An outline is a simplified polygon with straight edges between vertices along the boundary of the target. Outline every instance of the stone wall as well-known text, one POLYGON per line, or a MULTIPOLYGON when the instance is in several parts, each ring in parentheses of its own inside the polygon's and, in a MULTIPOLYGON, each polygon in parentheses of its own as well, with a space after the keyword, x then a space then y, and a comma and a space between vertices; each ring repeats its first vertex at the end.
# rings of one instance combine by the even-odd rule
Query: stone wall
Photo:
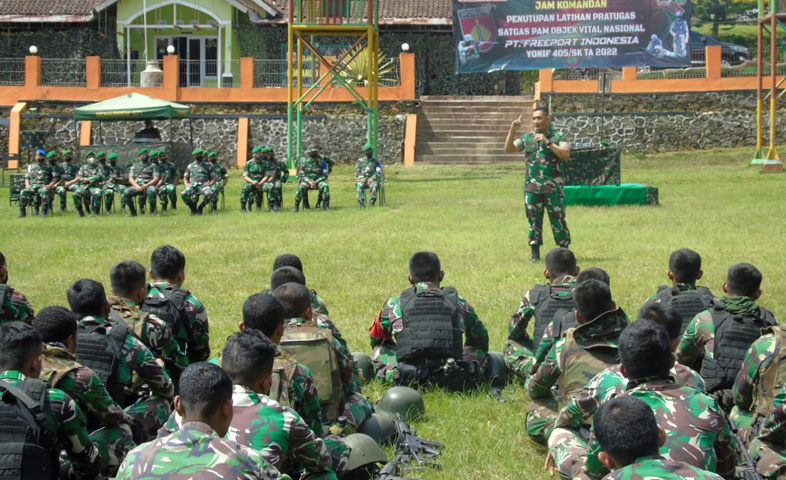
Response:
MULTIPOLYGON (((589 142, 596 144, 603 141, 620 146, 625 153, 653 153, 666 151, 755 146, 756 120, 754 113, 711 112, 700 113, 684 112, 664 112, 660 113, 622 114, 610 114, 603 117, 598 114, 555 114, 552 122, 556 128, 566 133, 573 144, 589 142)), ((778 116, 778 124, 782 125, 786 124, 786 112, 778 116)), ((769 125, 769 119, 766 115, 764 125, 769 125)), ((765 145, 768 131, 765 127, 765 145)))
MULTIPOLYGON (((324 153, 340 163, 352 162, 361 155, 360 149, 366 142, 366 116, 345 114, 340 116, 324 115, 308 115, 303 120, 303 146, 318 145, 324 153)), ((232 164, 237 152, 237 116, 205 115, 193 119, 193 146, 217 151, 232 164)), ((47 132, 46 148, 71 148, 78 143, 73 118, 69 115, 59 114, 45 115, 25 114, 23 118, 23 129, 44 130, 47 132)), ((286 154, 286 115, 281 115, 251 116, 249 137, 251 145, 263 144, 273 146, 279 158, 284 158, 286 154)), ((404 115, 388 115, 379 117, 379 131, 380 160, 386 163, 401 163, 405 119, 404 115)), ((143 128, 143 122, 103 122, 99 130, 99 122, 93 122, 93 142, 110 145, 125 144, 133 140, 135 132, 143 128)), ((177 142, 189 142, 189 124, 187 120, 174 120, 171 129, 171 136, 177 142)), ((170 127, 168 119, 155 122, 164 142, 170 141, 170 127)))

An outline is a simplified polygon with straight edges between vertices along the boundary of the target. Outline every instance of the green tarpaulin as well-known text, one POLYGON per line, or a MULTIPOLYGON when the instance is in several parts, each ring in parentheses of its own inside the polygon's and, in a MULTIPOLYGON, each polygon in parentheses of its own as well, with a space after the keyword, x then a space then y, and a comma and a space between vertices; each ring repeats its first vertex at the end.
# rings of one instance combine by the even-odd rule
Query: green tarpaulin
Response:
POLYGON ((624 183, 620 185, 564 186, 565 204, 572 205, 602 206, 621 205, 658 205, 658 191, 657 187, 640 184, 624 183))
POLYGON ((125 95, 81 107, 75 109, 74 117, 76 121, 88 120, 101 121, 140 120, 149 119, 190 118, 191 110, 190 106, 163 100, 136 93, 130 93, 125 95))

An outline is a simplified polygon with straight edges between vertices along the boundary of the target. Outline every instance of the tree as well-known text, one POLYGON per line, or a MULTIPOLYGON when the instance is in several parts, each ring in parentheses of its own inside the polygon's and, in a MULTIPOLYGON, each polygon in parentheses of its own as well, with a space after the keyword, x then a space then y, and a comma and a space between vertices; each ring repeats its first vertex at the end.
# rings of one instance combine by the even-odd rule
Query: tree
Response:
POLYGON ((757 6, 757 1, 745 0, 693 0, 693 15, 702 21, 713 22, 711 38, 717 39, 718 36, 719 24, 726 21, 728 12, 748 8, 753 8, 757 6))

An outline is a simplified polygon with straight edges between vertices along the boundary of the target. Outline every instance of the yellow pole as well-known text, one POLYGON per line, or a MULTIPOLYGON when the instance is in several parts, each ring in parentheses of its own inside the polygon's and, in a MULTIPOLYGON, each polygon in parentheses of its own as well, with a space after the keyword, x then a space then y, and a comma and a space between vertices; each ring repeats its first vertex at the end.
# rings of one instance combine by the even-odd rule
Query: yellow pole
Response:
POLYGON ((770 172, 783 172, 784 166, 780 160, 776 148, 776 127, 777 119, 776 115, 777 85, 777 41, 776 39, 778 27, 776 13, 773 8, 770 13, 771 26, 770 31, 771 36, 770 49, 771 61, 770 78, 771 82, 770 105, 770 128, 769 149, 763 167, 763 171, 770 172))

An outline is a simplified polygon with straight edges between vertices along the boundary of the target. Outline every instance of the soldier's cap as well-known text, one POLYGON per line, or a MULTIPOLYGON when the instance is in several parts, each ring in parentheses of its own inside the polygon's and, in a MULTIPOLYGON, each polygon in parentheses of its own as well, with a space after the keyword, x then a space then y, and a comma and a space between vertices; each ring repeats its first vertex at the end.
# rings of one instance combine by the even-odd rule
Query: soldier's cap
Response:
POLYGON ((71 155, 72 153, 73 152, 69 149, 67 149, 62 151, 61 155, 65 156, 67 155, 71 155))
POLYGON ((364 152, 371 150, 372 150, 372 145, 370 143, 366 143, 362 149, 363 153, 364 152))
POLYGON ((252 149, 252 153, 256 153, 264 151, 262 146, 257 146, 252 149))
POLYGON ((206 152, 201 148, 197 148, 192 151, 192 155, 204 154, 206 152))
POLYGON ((87 151, 85 155, 86 158, 92 156, 90 155, 94 156, 95 154, 95 152, 91 150, 89 151, 87 151))
POLYGON ((167 154, 165 150, 163 149, 159 149, 158 152, 159 157, 167 156, 167 154))
POLYGON ((57 154, 57 153, 54 149, 46 154, 46 157, 47 159, 55 157, 57 154))
POLYGON ((315 146, 317 145, 313 145, 309 147, 307 151, 309 153, 319 151, 319 147, 315 146))
POLYGON ((209 158, 215 157, 217 154, 217 152, 213 151, 212 151, 206 156, 209 158))
POLYGON ((36 150, 36 155, 40 155, 45 156, 47 155, 47 152, 40 148, 36 150))
POLYGON ((157 157, 159 155, 159 151, 158 150, 154 150, 150 152, 149 156, 152 157, 157 157))
POLYGON ((115 152, 111 153, 110 153, 107 158, 110 160, 118 158, 118 154, 115 152))
POLYGON ((138 155, 141 155, 145 153, 148 153, 148 149, 147 148, 143 148, 139 150, 138 155))
POLYGON ((102 150, 96 154, 96 157, 100 159, 102 157, 106 155, 106 151, 102 150))

